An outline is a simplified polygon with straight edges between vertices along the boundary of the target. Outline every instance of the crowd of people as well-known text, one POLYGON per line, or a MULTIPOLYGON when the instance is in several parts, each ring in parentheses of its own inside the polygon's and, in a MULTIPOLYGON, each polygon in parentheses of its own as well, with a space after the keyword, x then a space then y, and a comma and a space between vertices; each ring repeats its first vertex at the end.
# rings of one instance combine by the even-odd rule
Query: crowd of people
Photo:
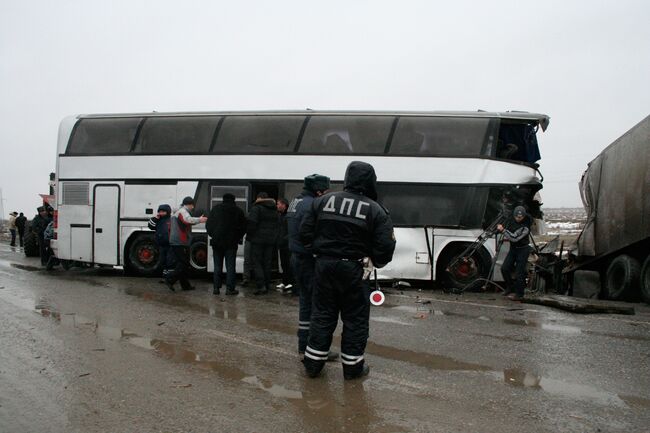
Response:
POLYGON ((224 194, 221 202, 211 209, 208 216, 192 216, 195 204, 193 198, 187 196, 174 214, 168 204, 159 205, 158 212, 149 222, 159 248, 164 280, 170 291, 178 281, 182 290, 194 290, 189 281, 189 249, 193 225, 205 223, 214 256, 213 294, 220 295, 224 281, 223 267, 225 262, 225 295, 237 295, 235 265, 238 247, 244 243, 244 279, 255 283, 254 295, 265 295, 271 290, 273 257, 279 257, 283 281, 276 287, 285 293, 299 296, 298 327, 298 351, 309 377, 317 377, 327 361, 338 359, 340 354, 330 351, 332 336, 340 316, 343 326, 340 358, 343 366, 345 380, 367 375, 369 370, 363 359, 369 330, 370 289, 367 279, 367 266, 382 267, 391 261, 395 246, 392 223, 387 211, 376 202, 376 176, 372 165, 358 161, 350 164, 346 172, 343 192, 330 192, 330 179, 326 175, 314 174, 304 178, 303 191, 290 202, 284 198, 273 199, 266 191, 258 193, 248 215, 236 204, 236 197, 229 193, 224 194))

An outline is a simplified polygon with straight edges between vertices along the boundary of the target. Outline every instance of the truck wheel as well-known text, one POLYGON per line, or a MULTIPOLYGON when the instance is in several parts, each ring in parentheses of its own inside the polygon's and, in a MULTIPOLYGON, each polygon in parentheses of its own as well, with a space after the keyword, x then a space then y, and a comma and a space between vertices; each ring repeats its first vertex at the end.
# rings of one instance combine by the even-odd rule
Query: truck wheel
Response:
POLYGON ((443 251, 438 260, 437 273, 437 278, 441 281, 444 288, 449 289, 463 289, 479 278, 486 278, 491 265, 491 256, 483 247, 464 261, 459 262, 451 269, 447 270, 450 263, 470 245, 468 242, 457 242, 451 244, 443 251))
POLYGON ((160 270, 159 262, 160 256, 157 245, 155 243, 153 234, 144 233, 138 235, 128 244, 125 256, 125 267, 128 273, 141 276, 154 276, 158 274, 160 270))
POLYGON ((638 295, 633 292, 638 286, 640 271, 640 266, 638 261, 632 257, 623 254, 615 258, 608 267, 606 274, 604 291, 607 298, 614 300, 632 299, 638 295))
POLYGON ((23 242, 24 250, 26 257, 40 257, 40 251, 38 243, 38 239, 35 233, 30 229, 26 229, 26 232, 24 236, 23 242))
POLYGON ((642 267, 641 272, 640 282, 641 296, 646 303, 650 304, 650 255, 645 260, 642 267))

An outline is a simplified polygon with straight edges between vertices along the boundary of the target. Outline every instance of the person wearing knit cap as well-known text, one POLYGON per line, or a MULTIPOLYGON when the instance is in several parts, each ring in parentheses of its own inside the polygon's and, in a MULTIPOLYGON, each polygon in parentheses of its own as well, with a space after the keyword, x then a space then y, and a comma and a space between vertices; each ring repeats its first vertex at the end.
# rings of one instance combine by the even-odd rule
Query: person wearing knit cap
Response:
POLYGON ((507 255, 501 267, 501 271, 504 279, 505 289, 504 295, 515 301, 520 301, 523 299, 526 282, 527 269, 526 268, 530 251, 529 240, 531 220, 523 206, 517 206, 514 209, 511 217, 503 224, 497 225, 497 230, 504 234, 504 240, 508 242, 510 247, 507 255), (512 276, 514 271, 515 277, 512 276))

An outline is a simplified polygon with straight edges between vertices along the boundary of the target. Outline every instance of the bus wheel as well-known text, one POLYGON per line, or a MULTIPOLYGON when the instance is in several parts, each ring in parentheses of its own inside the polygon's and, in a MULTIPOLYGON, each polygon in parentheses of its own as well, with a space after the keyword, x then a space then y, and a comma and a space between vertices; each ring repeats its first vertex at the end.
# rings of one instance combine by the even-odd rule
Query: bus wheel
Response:
POLYGON ((207 244, 206 239, 200 238, 191 244, 190 249, 190 263, 193 269, 199 271, 207 271, 207 261, 208 257, 207 244))
POLYGON ((635 297, 634 290, 638 286, 640 271, 640 266, 638 261, 632 257, 622 254, 615 258, 608 267, 606 274, 604 291, 605 296, 609 299, 615 300, 630 299, 635 297))
POLYGON ((650 304, 650 255, 645 260, 642 267, 641 272, 641 285, 640 283, 641 289, 641 294, 642 298, 646 303, 650 304))
POLYGON ((449 265, 454 261, 456 257, 464 251, 470 244, 465 242, 455 242, 446 247, 438 260, 437 274, 444 288, 449 289, 463 289, 479 278, 485 278, 489 271, 491 264, 491 258, 489 253, 483 248, 473 254, 465 260, 458 261, 452 268, 448 269, 449 265))
POLYGON ((157 245, 155 244, 153 234, 139 234, 129 244, 127 248, 126 261, 125 266, 128 272, 136 275, 147 276, 153 276, 157 274, 159 270, 159 261, 160 257, 157 245))

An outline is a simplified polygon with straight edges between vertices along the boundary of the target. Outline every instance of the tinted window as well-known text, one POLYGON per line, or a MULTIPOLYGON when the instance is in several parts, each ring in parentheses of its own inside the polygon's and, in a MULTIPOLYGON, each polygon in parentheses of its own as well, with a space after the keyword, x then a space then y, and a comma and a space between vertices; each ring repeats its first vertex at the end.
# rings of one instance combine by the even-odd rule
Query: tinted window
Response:
POLYGON ((309 122, 300 145, 299 153, 342 154, 383 154, 393 121, 393 117, 359 116, 355 117, 349 116, 312 116, 309 122))
POLYGON ((130 151, 141 118, 112 118, 110 119, 84 119, 80 120, 75 129, 74 134, 67 150, 67 154, 99 154, 126 153, 130 151))
POLYGON ((463 156, 476 156, 480 155, 487 133, 490 120, 479 118, 429 117, 401 117, 390 147, 390 154, 397 155, 463 156))
POLYGON ((135 152, 160 154, 169 153, 187 153, 208 152, 215 129, 220 118, 216 117, 157 117, 147 119, 142 128, 135 148, 135 152))
POLYGON ((379 183, 377 189, 379 202, 389 210, 394 225, 439 226, 475 228, 480 228, 483 220, 489 189, 488 187, 478 187, 454 185, 409 185, 383 184, 379 183))
POLYGON ((231 116, 225 118, 217 139, 214 151, 228 153, 260 153, 293 152, 305 117, 299 116, 231 116))

